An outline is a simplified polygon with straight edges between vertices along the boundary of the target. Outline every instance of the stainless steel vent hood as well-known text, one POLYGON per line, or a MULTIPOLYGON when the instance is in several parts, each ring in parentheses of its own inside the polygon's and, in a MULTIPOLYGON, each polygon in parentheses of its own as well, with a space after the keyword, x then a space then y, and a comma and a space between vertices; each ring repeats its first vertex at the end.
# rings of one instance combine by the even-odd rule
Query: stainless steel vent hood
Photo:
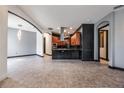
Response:
POLYGON ((60 30, 60 41, 64 41, 64 31, 65 27, 61 27, 60 30))

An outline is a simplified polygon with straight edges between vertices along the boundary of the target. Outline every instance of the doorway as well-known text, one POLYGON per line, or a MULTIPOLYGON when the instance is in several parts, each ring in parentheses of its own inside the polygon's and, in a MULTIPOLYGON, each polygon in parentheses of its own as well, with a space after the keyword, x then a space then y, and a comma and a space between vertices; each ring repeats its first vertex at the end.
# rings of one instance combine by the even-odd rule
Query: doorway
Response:
POLYGON ((109 24, 108 24, 104 26, 103 26, 98 29, 98 59, 100 63, 104 64, 108 64, 109 59, 108 56, 108 34, 109 28, 109 24))
POLYGON ((46 38, 44 36, 44 40, 43 38, 44 42, 43 46, 44 44, 44 54, 46 54, 46 38))

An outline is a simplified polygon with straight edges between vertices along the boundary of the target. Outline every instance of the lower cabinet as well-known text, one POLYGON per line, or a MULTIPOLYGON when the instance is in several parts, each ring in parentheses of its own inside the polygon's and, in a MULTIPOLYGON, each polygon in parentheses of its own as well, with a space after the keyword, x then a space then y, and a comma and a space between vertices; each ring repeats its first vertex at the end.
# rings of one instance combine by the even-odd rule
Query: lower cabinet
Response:
POLYGON ((92 50, 83 50, 82 53, 82 60, 85 61, 92 61, 94 59, 93 52, 92 50))
POLYGON ((81 53, 80 55, 80 50, 53 50, 52 53, 52 59, 80 59, 81 53))

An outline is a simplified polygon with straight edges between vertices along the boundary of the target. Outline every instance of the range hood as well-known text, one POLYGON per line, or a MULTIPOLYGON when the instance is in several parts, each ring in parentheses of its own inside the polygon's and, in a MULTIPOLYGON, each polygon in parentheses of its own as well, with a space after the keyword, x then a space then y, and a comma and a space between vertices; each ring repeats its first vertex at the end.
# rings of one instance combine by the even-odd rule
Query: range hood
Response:
POLYGON ((64 41, 64 31, 65 27, 61 27, 60 30, 60 41, 64 41))

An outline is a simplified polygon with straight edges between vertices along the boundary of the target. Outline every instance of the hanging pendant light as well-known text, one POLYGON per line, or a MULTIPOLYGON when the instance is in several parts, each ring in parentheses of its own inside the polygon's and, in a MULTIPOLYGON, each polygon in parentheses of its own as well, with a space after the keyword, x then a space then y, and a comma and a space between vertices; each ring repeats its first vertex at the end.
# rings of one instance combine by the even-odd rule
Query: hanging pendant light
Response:
POLYGON ((19 29, 17 33, 18 40, 21 40, 22 34, 21 27, 23 26, 19 24, 19 26, 18 24, 19 29))
POLYGON ((18 40, 21 40, 21 30, 20 28, 17 34, 18 40))

